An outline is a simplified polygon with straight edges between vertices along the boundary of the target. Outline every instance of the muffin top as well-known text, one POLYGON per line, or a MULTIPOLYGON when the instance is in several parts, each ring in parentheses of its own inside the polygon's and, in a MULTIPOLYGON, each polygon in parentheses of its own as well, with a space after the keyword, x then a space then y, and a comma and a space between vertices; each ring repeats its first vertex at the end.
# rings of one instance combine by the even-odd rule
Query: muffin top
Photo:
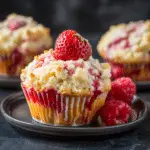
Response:
POLYGON ((127 24, 123 24, 115 25, 110 27, 109 31, 104 34, 100 40, 97 47, 98 51, 104 58, 117 63, 149 63, 150 61, 150 20, 146 20, 148 21, 143 21, 131 22, 127 24))
POLYGON ((1 56, 5 55, 10 56, 13 51, 17 49, 19 51, 24 54, 25 53, 36 53, 39 49, 39 51, 44 48, 48 48, 51 46, 52 42, 52 40, 49 34, 49 29, 40 24, 39 24, 32 19, 31 17, 27 17, 15 14, 11 14, 2 22, 0 24, 0 52, 1 56))
POLYGON ((110 66, 106 63, 102 63, 100 64, 98 60, 94 59, 91 56, 88 60, 84 61, 83 59, 73 60, 64 61, 62 60, 56 60, 52 55, 53 50, 50 50, 45 52, 45 53, 38 56, 22 71, 21 78, 23 84, 27 87, 33 87, 37 90, 54 89, 58 90, 59 92, 63 94, 80 95, 80 94, 85 95, 89 95, 95 90, 99 90, 103 92, 109 90, 110 86, 110 66))
POLYGON ((110 72, 110 68, 109 64, 105 63, 101 63, 96 59, 92 58, 89 45, 83 38, 80 42, 80 35, 75 36, 75 33, 70 33, 70 31, 66 30, 64 37, 67 39, 63 40, 61 36, 61 43, 59 40, 60 35, 56 41, 55 48, 57 49, 53 50, 45 51, 44 54, 35 57, 33 61, 23 70, 21 75, 22 85, 28 88, 32 87, 39 91, 50 89, 54 89, 58 91, 58 92, 62 94, 78 96, 81 95, 87 96, 92 95, 96 91, 107 92, 111 89, 110 72), (69 42, 69 38, 78 38, 75 40, 69 42), (69 32, 66 34, 67 31, 69 32))

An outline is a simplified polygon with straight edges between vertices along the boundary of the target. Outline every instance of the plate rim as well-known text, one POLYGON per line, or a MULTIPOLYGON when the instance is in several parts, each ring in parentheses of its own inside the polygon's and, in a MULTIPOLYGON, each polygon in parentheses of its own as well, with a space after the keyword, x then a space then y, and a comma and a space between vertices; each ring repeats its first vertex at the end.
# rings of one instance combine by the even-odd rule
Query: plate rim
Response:
MULTIPOLYGON (((83 132, 81 133, 86 133, 86 135, 94 133, 92 134, 95 135, 103 135, 98 133, 101 131, 105 132, 105 130, 111 130, 127 128, 129 126, 133 127, 136 126, 137 122, 138 124, 140 123, 144 120, 147 114, 148 110, 146 103, 143 101, 138 97, 136 98, 139 100, 143 103, 145 109, 144 110, 142 117, 141 117, 134 121, 130 122, 129 123, 115 126, 97 127, 76 127, 58 126, 49 125, 39 124, 34 124, 30 123, 14 118, 4 109, 8 104, 12 96, 23 96, 23 92, 21 91, 22 92, 17 92, 12 94, 8 96, 4 99, 1 101, 0 108, 2 114, 7 121, 11 124, 19 128, 23 129, 27 131, 36 132, 32 130, 38 130, 36 129, 42 130, 42 132, 37 131, 39 132, 36 133, 41 133, 45 134, 47 133, 43 133, 43 131, 48 131, 49 132, 46 134, 50 135, 49 131, 52 131, 51 135, 56 134, 54 135, 59 134, 60 136, 60 134, 65 132, 70 133, 71 130, 73 132, 70 134, 74 134, 76 133, 78 137, 81 131, 83 132), (88 134, 87 132, 88 129, 88 134), (26 129, 27 128, 29 129, 26 129), (53 133, 54 132, 56 133, 53 133)), ((126 131, 125 129, 124 131, 126 131)), ((116 131, 115 133, 117 133, 116 131)), ((68 136, 67 134, 66 136, 68 136)))
POLYGON ((0 74, 0 79, 8 79, 13 80, 11 79, 16 80, 20 81, 18 80, 20 80, 20 76, 14 76, 4 75, 0 74))

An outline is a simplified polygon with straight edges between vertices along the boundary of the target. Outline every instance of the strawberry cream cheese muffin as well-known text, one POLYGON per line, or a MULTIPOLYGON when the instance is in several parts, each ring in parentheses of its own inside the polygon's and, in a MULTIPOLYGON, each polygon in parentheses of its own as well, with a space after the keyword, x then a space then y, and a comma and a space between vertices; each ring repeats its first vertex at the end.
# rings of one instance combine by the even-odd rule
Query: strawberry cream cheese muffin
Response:
POLYGON ((33 119, 41 123, 63 126, 79 126, 89 124, 98 110, 104 105, 107 94, 111 87, 110 74, 111 76, 109 64, 105 63, 99 63, 99 61, 91 57, 92 52, 92 48, 88 41, 75 31, 71 30, 66 30, 59 35, 56 41, 55 46, 55 50, 46 51, 42 54, 34 58, 34 59, 22 72, 21 77, 22 83, 22 87, 33 119))
POLYGON ((150 80, 150 21, 148 20, 146 21, 131 22, 127 24, 121 24, 113 26, 111 26, 108 32, 106 32, 105 36, 104 34, 98 44, 97 48, 99 53, 106 61, 110 62, 110 63, 112 67, 112 76, 114 79, 123 76, 127 76, 132 78, 133 80, 138 81, 150 80))
POLYGON ((50 32, 49 33, 50 30, 42 25, 34 21, 31 17, 27 17, 15 14, 10 14, 4 21, 0 23, 0 74, 13 76, 14 75, 19 75, 22 68, 23 68, 32 60, 34 56, 41 53, 45 49, 51 48, 50 47, 52 43, 52 39, 49 34, 50 32))

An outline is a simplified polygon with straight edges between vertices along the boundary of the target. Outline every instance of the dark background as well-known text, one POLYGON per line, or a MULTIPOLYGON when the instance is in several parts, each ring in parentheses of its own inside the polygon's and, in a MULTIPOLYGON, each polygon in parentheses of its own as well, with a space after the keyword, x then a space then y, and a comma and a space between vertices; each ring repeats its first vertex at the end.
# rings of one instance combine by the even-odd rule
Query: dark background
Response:
POLYGON ((63 30, 69 28, 74 29, 81 33, 88 33, 93 34, 102 33, 107 30, 110 25, 122 22, 127 22, 133 20, 138 20, 150 18, 150 0, 1 0, 0 6, 0 10, 1 18, 2 20, 8 14, 14 12, 25 15, 33 16, 37 21, 51 28, 53 33, 57 34, 63 30))
POLYGON ((93 48, 93 58, 100 58, 97 53, 96 46, 99 40, 101 35, 106 31, 107 31, 110 25, 126 22, 138 20, 144 20, 150 18, 150 0, 0 0, 0 20, 2 20, 9 14, 14 12, 23 15, 32 16, 35 20, 44 25, 51 28, 52 33, 54 40, 55 44, 55 39, 59 33, 66 29, 75 29, 81 34, 88 39, 91 44, 93 48))

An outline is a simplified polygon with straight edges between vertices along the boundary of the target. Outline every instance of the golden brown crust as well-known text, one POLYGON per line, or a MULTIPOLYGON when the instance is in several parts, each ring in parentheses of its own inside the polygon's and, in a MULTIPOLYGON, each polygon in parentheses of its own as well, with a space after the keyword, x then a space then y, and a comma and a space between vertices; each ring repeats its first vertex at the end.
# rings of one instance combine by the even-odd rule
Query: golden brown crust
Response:
MULTIPOLYGON (((108 59, 111 61, 118 63, 128 63, 132 64, 139 63, 149 63, 150 61, 150 20, 148 20, 144 22, 143 21, 142 30, 139 37, 136 37, 135 34, 131 34, 129 37, 129 39, 132 44, 131 48, 124 49, 122 48, 115 50, 115 49, 108 52, 108 46, 114 39, 114 38, 118 37, 121 32, 122 31, 126 30, 127 26, 131 24, 135 24, 136 22, 134 23, 132 22, 128 24, 122 24, 111 26, 109 30, 103 35, 98 43, 97 48, 98 52, 104 59, 108 59)), ((139 30, 138 32, 140 32, 139 30)))

